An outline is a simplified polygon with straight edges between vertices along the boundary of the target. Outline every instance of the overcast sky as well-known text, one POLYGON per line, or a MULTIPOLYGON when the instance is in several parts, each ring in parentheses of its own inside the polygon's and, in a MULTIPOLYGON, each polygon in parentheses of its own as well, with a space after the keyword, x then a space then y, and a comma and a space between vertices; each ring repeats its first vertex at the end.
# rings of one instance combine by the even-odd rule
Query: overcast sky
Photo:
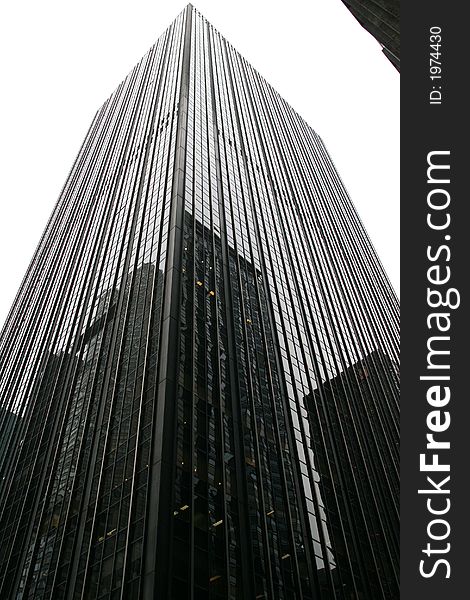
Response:
MULTIPOLYGON (((2 90, 0 97, 0 277, 0 326, 3 324, 33 253, 96 110, 187 3, 156 0, 25 0, 2 2, 0 13, 0 51, 2 90)), ((322 137, 362 219, 396 290, 399 286, 399 75, 382 53, 379 44, 357 22, 340 0, 314 0, 281 2, 258 0, 199 0, 193 3, 204 15, 322 137)))

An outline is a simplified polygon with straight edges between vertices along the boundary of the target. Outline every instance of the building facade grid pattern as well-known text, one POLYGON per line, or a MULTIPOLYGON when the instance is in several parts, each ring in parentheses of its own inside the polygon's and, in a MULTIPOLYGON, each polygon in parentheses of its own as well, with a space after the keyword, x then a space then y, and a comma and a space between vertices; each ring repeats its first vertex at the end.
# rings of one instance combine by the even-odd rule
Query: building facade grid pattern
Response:
POLYGON ((5 598, 104 599, 146 598, 237 599, 396 599, 398 595, 398 306, 396 297, 321 139, 191 4, 179 16, 98 111, 45 230, 0 337, 0 435, 0 596, 5 598))

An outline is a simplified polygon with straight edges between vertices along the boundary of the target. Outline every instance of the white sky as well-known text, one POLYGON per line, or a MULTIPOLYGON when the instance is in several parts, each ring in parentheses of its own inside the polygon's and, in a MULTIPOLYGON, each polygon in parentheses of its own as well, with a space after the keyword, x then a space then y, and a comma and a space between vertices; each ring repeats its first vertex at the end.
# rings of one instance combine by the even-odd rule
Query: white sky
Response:
MULTIPOLYGON (((3 324, 33 253, 96 110, 187 3, 156 0, 24 0, 18 2, 4 1, 0 10, 0 57, 2 89, 0 103, 0 325, 3 324)), ((399 75, 382 53, 380 46, 357 22, 340 0, 269 0, 197 0, 193 4, 304 118, 322 137, 376 248, 395 289, 399 290, 399 75)))

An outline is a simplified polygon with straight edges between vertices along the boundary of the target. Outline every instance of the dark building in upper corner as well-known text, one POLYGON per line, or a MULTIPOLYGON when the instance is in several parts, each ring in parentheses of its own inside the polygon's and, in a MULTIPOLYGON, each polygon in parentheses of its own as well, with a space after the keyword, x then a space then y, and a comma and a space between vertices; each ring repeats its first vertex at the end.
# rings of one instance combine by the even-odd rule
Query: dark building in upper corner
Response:
POLYGON ((358 21, 370 34, 374 36, 381 45, 384 53, 396 68, 400 71, 400 5, 399 0, 341 0, 358 21))
POLYGON ((0 337, 0 453, 0 598, 30 599, 287 600, 398 599, 397 544, 398 304, 394 293, 319 136, 190 4, 179 16, 98 111, 39 244, 0 337))

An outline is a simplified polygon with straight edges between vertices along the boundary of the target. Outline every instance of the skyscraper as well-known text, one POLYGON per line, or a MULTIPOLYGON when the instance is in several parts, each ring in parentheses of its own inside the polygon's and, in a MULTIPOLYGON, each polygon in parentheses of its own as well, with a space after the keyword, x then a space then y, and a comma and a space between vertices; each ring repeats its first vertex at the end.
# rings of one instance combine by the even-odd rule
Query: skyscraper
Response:
POLYGON ((400 5, 398 0, 342 0, 342 1, 358 21, 370 34, 374 36, 381 45, 384 53, 396 68, 400 71, 400 5))
POLYGON ((306 123, 190 4, 179 16, 98 111, 59 198, 1 334, 0 421, 0 598, 83 599, 362 599, 397 598, 398 534, 397 498, 398 328, 397 300, 321 139, 306 123))

